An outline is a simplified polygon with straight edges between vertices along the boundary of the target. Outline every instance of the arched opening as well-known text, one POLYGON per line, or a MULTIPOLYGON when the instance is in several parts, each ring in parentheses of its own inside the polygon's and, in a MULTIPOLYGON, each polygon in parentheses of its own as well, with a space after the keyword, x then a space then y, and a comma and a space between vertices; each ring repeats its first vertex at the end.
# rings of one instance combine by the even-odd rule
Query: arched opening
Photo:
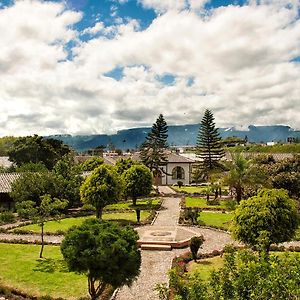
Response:
POLYGON ((172 179, 177 180, 184 180, 185 178, 185 173, 183 168, 179 166, 175 167, 174 167, 172 171, 172 179))

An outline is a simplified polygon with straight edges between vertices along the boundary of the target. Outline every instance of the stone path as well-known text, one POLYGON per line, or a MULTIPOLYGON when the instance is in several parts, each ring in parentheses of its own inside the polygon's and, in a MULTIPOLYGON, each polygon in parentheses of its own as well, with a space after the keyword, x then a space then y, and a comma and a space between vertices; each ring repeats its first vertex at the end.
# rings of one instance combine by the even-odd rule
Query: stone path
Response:
MULTIPOLYGON (((170 268, 172 260, 175 256, 187 251, 187 249, 174 249, 171 251, 151 251, 141 250, 142 259, 141 272, 138 278, 131 287, 124 287, 118 291, 114 300, 135 300, 140 298, 144 300, 159 300, 158 296, 154 289, 157 283, 169 282, 167 274, 170 268)), ((180 208, 179 209, 180 198, 166 197, 163 201, 162 207, 158 213, 156 220, 152 226, 144 226, 136 229, 141 237, 148 231, 159 230, 172 230, 176 232, 176 236, 180 238, 184 238, 196 235, 204 235, 205 241, 200 252, 207 253, 216 250, 222 250, 226 244, 233 243, 230 235, 224 232, 206 228, 180 226, 178 223, 180 208)), ((40 235, 35 234, 33 235, 24 234, 26 235, 0 233, 0 240, 22 240, 31 242, 40 241, 40 235)), ((46 235, 44 238, 46 242, 58 244, 62 241, 63 236, 46 235)), ((282 244, 285 246, 300 246, 300 242, 290 242, 282 244)))
POLYGON ((162 195, 176 195, 177 193, 172 189, 168 186, 158 186, 158 192, 162 195))
MULTIPOLYGON (((118 291, 115 300, 134 300, 140 298, 144 300, 159 300, 157 293, 154 290, 156 284, 159 283, 168 282, 168 277, 167 273, 170 268, 172 260, 174 257, 188 250, 186 249, 174 249, 171 251, 142 251, 142 262, 140 275, 130 288, 128 287, 124 287, 118 291)), ((179 207, 180 199, 178 198, 164 198, 161 210, 159 212, 157 218, 152 226, 147 226, 137 229, 141 238, 145 231, 158 229, 159 230, 174 230, 176 231, 182 228, 186 229, 182 234, 186 234, 186 230, 191 232, 192 235, 204 235, 205 241, 201 251, 203 252, 210 252, 216 249, 221 251, 225 245, 233 242, 228 234, 224 232, 220 232, 209 229, 205 229, 193 227, 185 227, 178 225, 178 221, 180 209, 179 207)))

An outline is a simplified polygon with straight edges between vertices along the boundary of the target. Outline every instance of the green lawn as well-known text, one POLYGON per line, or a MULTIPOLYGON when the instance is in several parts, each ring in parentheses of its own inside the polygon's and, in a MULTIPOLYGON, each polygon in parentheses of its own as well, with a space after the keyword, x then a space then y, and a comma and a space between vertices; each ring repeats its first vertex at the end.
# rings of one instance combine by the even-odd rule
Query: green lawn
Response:
POLYGON ((226 204, 225 206, 226 200, 222 200, 220 201, 220 205, 207 205, 206 203, 206 199, 202 198, 198 198, 186 197, 186 207, 191 207, 208 208, 221 208, 226 209, 226 204))
POLYGON ((228 213, 210 212, 202 212, 201 211, 200 216, 198 219, 199 224, 209 226, 215 227, 228 230, 232 219, 233 217, 233 213, 228 213))
MULTIPOLYGON (((94 218, 94 216, 85 217, 67 218, 63 219, 58 222, 56 221, 50 221, 45 223, 44 230, 45 232, 54 233, 58 231, 66 232, 69 228, 75 225, 80 225, 85 219, 90 218, 94 218)), ((115 213, 103 214, 103 220, 112 220, 117 221, 123 223, 136 223, 136 212, 123 212, 121 213, 115 213)), ((40 227, 36 224, 26 225, 26 226, 19 227, 14 231, 23 230, 30 231, 39 233, 41 231, 40 227)), ((145 220, 146 218, 150 216, 150 211, 141 211, 141 221, 145 220)))
POLYGON ((137 206, 135 207, 133 206, 132 201, 123 202, 105 206, 105 210, 111 210, 126 209, 130 210, 135 208, 144 209, 150 209, 148 210, 154 209, 158 209, 159 204, 161 200, 159 199, 140 199, 142 200, 137 200, 137 206))
POLYGON ((2 285, 14 288, 35 296, 48 295, 58 298, 59 297, 70 299, 77 299, 87 295, 87 280, 85 276, 73 273, 69 273, 63 260, 60 252, 60 248, 56 246, 45 246, 44 255, 45 259, 38 259, 39 256, 40 246, 34 245, 0 244, 0 281, 2 285))
MULTIPOLYGON (((219 256, 216 256, 216 257, 205 259, 198 260, 197 262, 192 261, 190 262, 189 263, 187 268, 189 273, 193 273, 197 272, 199 273, 202 280, 208 280, 212 271, 220 269, 223 265, 223 258, 219 256)), ((300 253, 294 252, 271 252, 270 255, 273 255, 280 256, 288 254, 294 256, 299 256, 300 254, 300 253)))
POLYGON ((172 186, 173 189, 178 192, 184 192, 188 193, 193 194, 193 193, 206 194, 207 188, 209 187, 203 186, 184 186, 180 188, 177 186, 172 186))
MULTIPOLYGON (((191 194, 197 193, 200 194, 206 194, 209 187, 210 186, 184 186, 180 188, 177 186, 172 186, 172 190, 173 189, 178 192, 183 192, 191 194)), ((226 186, 222 187, 222 193, 225 193, 226 190, 226 195, 228 191, 228 187, 224 187, 226 186)), ((212 192, 211 194, 213 194, 212 192)))
POLYGON ((199 273, 202 280, 208 280, 212 271, 221 268, 223 265, 223 258, 219 256, 216 256, 216 257, 198 260, 197 262, 191 261, 188 265, 188 269, 189 273, 193 273, 197 272, 199 273))

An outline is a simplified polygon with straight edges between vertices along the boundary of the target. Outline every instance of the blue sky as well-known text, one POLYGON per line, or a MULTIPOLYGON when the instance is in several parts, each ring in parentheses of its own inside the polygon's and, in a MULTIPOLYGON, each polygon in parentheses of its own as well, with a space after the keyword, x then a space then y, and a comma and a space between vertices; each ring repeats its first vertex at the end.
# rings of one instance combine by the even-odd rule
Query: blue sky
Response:
POLYGON ((300 130, 300 39, 299 0, 254 0, 244 1, 212 0, 67 0, 63 1, 22 0, 12 1, 0 0, 0 104, 3 110, 0 114, 1 135, 54 134, 66 133, 77 134, 112 133, 123 128, 150 126, 161 112, 169 124, 199 123, 205 108, 212 109, 218 127, 283 124, 300 130))

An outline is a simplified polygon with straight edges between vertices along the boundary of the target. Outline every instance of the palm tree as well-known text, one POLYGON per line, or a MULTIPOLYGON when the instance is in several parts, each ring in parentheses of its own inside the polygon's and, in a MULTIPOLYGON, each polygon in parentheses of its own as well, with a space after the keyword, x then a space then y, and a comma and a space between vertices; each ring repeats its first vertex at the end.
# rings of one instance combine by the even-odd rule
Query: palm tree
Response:
POLYGON ((236 199, 239 204, 245 191, 245 188, 248 187, 254 188, 256 190, 263 183, 264 177, 262 173, 258 172, 257 168, 252 164, 250 160, 245 159, 240 152, 236 154, 232 154, 232 165, 230 170, 226 178, 225 177, 225 182, 229 185, 230 189, 234 189, 236 195, 236 199))

